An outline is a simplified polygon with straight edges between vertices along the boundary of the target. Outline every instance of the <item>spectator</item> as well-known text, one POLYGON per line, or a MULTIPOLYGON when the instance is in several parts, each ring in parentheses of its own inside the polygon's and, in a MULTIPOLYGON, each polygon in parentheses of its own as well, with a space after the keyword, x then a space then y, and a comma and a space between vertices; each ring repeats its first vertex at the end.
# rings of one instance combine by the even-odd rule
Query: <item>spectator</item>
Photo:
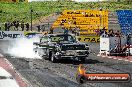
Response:
POLYGON ((29 23, 24 24, 26 25, 26 31, 29 31, 29 23))
POLYGON ((115 34, 115 36, 120 36, 121 34, 119 30, 117 30, 115 34))
POLYGON ((15 27, 16 23, 15 19, 12 23, 12 26, 14 26, 14 30, 16 30, 15 27))
POLYGON ((50 26, 49 21, 48 23, 48 29, 50 26))
POLYGON ((103 29, 102 29, 105 34, 107 34, 106 30, 107 30, 104 26, 103 29))
POLYGON ((50 34, 53 34, 53 28, 50 28, 50 34))
POLYGON ((110 37, 114 37, 114 33, 112 28, 110 31, 109 29, 108 36, 110 37))
POLYGON ((100 35, 105 34, 107 34, 105 27, 102 29, 100 29, 100 35))
POLYGON ((13 29, 18 31, 19 23, 19 21, 14 21, 14 23, 13 23, 15 27, 15 29, 13 29))
POLYGON ((7 21, 5 24, 5 31, 9 31, 10 25, 9 21, 8 23, 7 21))
POLYGON ((15 21, 12 22, 14 27, 16 25, 16 21, 15 21))
POLYGON ((71 21, 68 21, 68 24, 71 25, 71 21))
POLYGON ((88 13, 85 13, 85 17, 88 17, 88 13))
POLYGON ((98 29, 95 30, 97 36, 101 35, 100 34, 100 30, 98 29))
POLYGON ((104 32, 103 29, 100 29, 100 34, 101 36, 104 32))
POLYGON ((0 31, 1 29, 2 24, 0 22, 0 31))
POLYGON ((76 24, 76 18, 72 17, 73 23, 75 26, 76 24))
POLYGON ((40 25, 36 26, 38 28, 38 32, 40 32, 41 28, 40 29, 40 25))
POLYGON ((95 31, 97 36, 100 36, 100 29, 98 25, 97 27, 99 28, 95 29, 95 31))
POLYGON ((129 45, 127 43, 124 47, 123 45, 122 52, 126 52, 127 48, 129 48, 129 45))
POLYGON ((6 21, 5 26, 5 31, 7 31, 7 30, 8 25, 6 21))
POLYGON ((102 7, 101 6, 99 10, 102 11, 102 7))
POLYGON ((63 24, 66 23, 66 19, 62 19, 60 25, 61 26, 65 25, 63 24))
POLYGON ((128 34, 127 37, 127 44, 130 45, 131 45, 131 41, 132 43, 131 38, 131 34, 128 34))
POLYGON ((42 25, 42 32, 46 31, 45 30, 45 25, 42 25))
POLYGON ((68 34, 68 28, 66 28, 65 27, 64 34, 68 34))
POLYGON ((75 34, 75 28, 72 28, 71 30, 72 34, 75 34))
POLYGON ((76 27, 76 33, 75 31, 76 34, 74 35, 79 36, 79 34, 80 28, 78 27, 76 27))
POLYGON ((24 21, 23 23, 22 21, 21 26, 22 31, 24 31, 24 21))
POLYGON ((62 18, 60 25, 60 26, 64 26, 64 22, 62 18))
POLYGON ((19 28, 18 30, 19 25, 19 21, 17 21, 16 24, 16 26, 15 26, 18 32, 19 28))

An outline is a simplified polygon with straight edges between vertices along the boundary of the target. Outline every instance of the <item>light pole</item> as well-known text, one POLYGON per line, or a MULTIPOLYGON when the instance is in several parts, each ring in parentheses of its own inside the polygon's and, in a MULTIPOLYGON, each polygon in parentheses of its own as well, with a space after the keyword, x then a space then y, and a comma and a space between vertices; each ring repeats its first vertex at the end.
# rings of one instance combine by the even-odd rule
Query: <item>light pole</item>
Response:
POLYGON ((33 11, 32 6, 30 11, 31 15, 31 32, 32 30, 32 15, 33 11))

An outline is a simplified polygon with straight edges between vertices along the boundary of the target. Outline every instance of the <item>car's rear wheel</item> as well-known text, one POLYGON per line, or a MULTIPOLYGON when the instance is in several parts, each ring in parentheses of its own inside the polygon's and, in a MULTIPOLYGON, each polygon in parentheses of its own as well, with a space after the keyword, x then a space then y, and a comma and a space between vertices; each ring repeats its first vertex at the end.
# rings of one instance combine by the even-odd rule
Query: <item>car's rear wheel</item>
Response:
POLYGON ((36 55, 39 55, 38 50, 37 48, 34 48, 33 51, 36 55))
POLYGON ((50 51, 48 55, 49 62, 50 60, 51 62, 52 52, 52 51, 50 51))

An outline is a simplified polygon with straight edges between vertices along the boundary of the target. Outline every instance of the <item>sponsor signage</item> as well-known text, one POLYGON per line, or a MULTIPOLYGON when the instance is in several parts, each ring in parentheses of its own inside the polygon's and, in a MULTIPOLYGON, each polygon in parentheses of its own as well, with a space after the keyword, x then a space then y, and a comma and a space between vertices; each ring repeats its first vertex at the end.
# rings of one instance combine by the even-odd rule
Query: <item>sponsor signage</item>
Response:
POLYGON ((106 29, 107 32, 108 30, 108 11, 106 10, 101 10, 103 11, 97 10, 64 10, 62 13, 53 24, 52 27, 52 29, 61 28, 68 28, 70 30, 74 29, 78 29, 79 28, 80 37, 82 35, 88 36, 90 34, 95 34, 97 35, 93 35, 96 37, 95 38, 91 37, 85 38, 86 37, 82 37, 78 38, 82 41, 80 42, 99 42, 99 39, 95 36, 97 36, 98 36, 99 31, 97 30, 106 29))
POLYGON ((100 37, 96 36, 78 36, 77 39, 81 42, 96 42, 96 43, 100 42, 100 37))
POLYGON ((87 82, 85 81, 92 82, 129 82, 131 79, 131 77, 129 73, 91 73, 87 72, 86 67, 85 67, 81 64, 80 64, 78 69, 78 73, 76 79, 77 77, 77 82, 82 83, 87 82))
POLYGON ((24 32, 22 31, 0 31, 0 40, 15 40, 13 39, 19 38, 23 36, 24 36, 24 32))

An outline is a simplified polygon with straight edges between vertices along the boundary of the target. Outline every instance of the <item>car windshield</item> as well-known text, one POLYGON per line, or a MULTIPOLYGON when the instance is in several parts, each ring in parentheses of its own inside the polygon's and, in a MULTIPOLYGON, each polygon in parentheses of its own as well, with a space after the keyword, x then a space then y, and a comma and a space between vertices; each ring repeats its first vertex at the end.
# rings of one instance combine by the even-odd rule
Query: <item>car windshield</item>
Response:
POLYGON ((75 42, 75 38, 72 37, 74 36, 68 35, 51 35, 50 38, 52 42, 75 42))

